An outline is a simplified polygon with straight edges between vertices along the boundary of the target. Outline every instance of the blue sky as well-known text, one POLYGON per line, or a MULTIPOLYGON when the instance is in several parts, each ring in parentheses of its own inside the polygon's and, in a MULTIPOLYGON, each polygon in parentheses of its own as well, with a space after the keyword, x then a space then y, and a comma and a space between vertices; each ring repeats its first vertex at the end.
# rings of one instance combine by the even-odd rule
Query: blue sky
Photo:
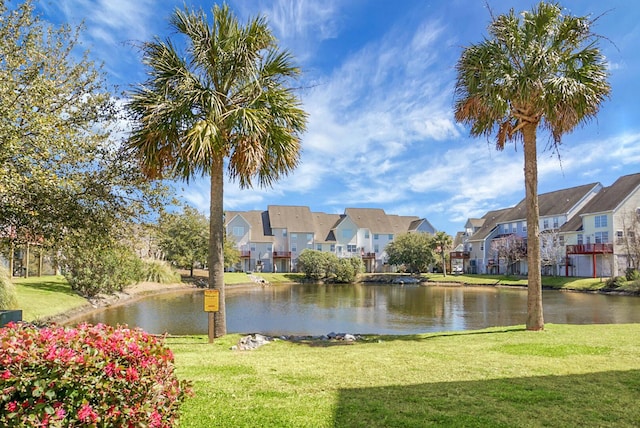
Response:
MULTIPOLYGON (((493 0, 405 0, 396 2, 377 0, 237 0, 227 2, 242 21, 258 14, 265 15, 282 46, 291 51, 303 70, 301 97, 309 115, 308 131, 303 135, 301 164, 295 172, 271 188, 240 189, 234 182, 225 183, 225 210, 265 209, 270 204, 309 206, 314 212, 341 213, 348 207, 383 208, 388 214, 413 215, 426 218, 438 229, 453 234, 462 229, 468 217, 479 217, 490 210, 514 205, 524 197, 523 154, 521 147, 510 145, 502 152, 495 151, 494 142, 470 137, 467 129, 453 120, 455 64, 464 46, 483 41, 491 13, 528 10, 538 2, 493 0)), ((600 16, 593 30, 604 37, 600 45, 610 65, 611 98, 602 105, 598 118, 564 137, 559 158, 546 148, 549 137, 539 133, 539 193, 595 182, 608 186, 621 175, 640 172, 640 53, 640 3, 622 0, 566 0, 561 3, 570 14, 600 16)), ((172 37, 166 19, 184 0, 68 0, 53 2, 43 1, 37 7, 43 18, 55 23, 86 24, 81 40, 96 62, 102 62, 110 83, 125 91, 146 78, 134 43, 149 40, 154 36, 172 37)), ((176 186, 182 198, 200 210, 208 214, 209 198, 208 178, 176 186)), ((186 0, 186 4, 210 12, 213 2, 186 0)))

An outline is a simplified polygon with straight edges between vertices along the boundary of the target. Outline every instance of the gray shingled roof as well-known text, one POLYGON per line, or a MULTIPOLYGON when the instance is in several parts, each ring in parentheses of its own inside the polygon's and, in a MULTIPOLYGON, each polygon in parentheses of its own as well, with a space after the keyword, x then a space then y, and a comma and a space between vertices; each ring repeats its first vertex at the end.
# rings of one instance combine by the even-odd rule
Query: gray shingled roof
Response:
POLYGON ((313 212, 312 215, 315 227, 314 231, 316 243, 332 243, 336 241, 333 230, 342 217, 340 214, 329 214, 318 212, 313 212))
POLYGON ((367 208, 345 208, 345 214, 360 228, 369 229, 371 233, 384 234, 393 234, 395 231, 393 226, 383 209, 367 208))
POLYGON ((268 205, 268 212, 271 228, 286 228, 289 233, 311 233, 315 231, 315 227, 311 211, 308 206, 288 206, 268 205))
POLYGON ((471 227, 475 229, 478 228, 482 227, 485 221, 485 219, 483 218, 469 218, 467 222, 471 227))
POLYGON ((498 223, 503 222, 505 218, 510 217, 512 208, 506 208, 487 212, 482 218, 484 222, 481 228, 469 238, 469 241, 473 241, 484 240, 496 226, 498 223))
POLYGON ((412 226, 418 227, 421 220, 416 216, 407 216, 391 215, 387 215, 390 223, 393 230, 393 234, 396 235, 406 233, 412 230, 412 226))
MULTIPOLYGON (((566 214, 582 199, 595 187, 600 183, 591 183, 583 185, 542 194, 538 195, 539 213, 540 217, 566 214)), ((509 214, 502 219, 501 222, 509 222, 519 220, 526 220, 527 212, 526 197, 516 205, 509 214)))
POLYGON ((586 214, 600 213, 614 210, 630 195, 640 186, 640 173, 620 177, 610 186, 603 188, 580 210, 581 211, 560 228, 560 232, 573 232, 582 230, 582 216, 586 214))
POLYGON ((411 222, 408 229, 410 231, 417 230, 420 226, 422 223, 426 221, 426 219, 419 219, 418 217, 418 219, 411 221, 411 222))
POLYGON ((629 195, 640 186, 640 173, 620 177, 610 186, 602 189, 595 197, 586 204, 582 212, 587 213, 595 213, 615 210, 629 195))
POLYGON ((247 221, 251 228, 251 236, 250 240, 254 242, 274 242, 274 238, 269 224, 269 217, 266 211, 253 210, 251 211, 225 211, 225 222, 228 223, 237 215, 239 215, 247 221))

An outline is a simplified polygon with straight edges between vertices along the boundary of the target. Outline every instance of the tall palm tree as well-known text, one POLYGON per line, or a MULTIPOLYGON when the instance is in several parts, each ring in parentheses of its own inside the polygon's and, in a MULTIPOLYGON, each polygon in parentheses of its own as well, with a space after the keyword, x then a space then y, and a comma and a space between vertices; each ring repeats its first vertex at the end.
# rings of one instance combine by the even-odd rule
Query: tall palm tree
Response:
POLYGON ((536 7, 519 15, 512 11, 493 19, 489 27, 490 38, 465 48, 456 66, 457 78, 455 93, 455 119, 470 126, 472 136, 496 136, 496 149, 503 150, 507 141, 522 142, 524 146, 524 168, 527 209, 528 279, 527 330, 540 330, 544 328, 541 287, 536 133, 539 127, 551 134, 553 147, 557 150, 563 134, 570 132, 577 126, 595 117, 600 105, 610 92, 606 62, 597 45, 599 38, 591 30, 594 21, 588 17, 577 17, 563 14, 561 7, 555 3, 540 2, 536 7))
POLYGON ((442 262, 443 273, 446 278, 446 252, 451 248, 453 241, 452 237, 445 232, 439 231, 433 236, 432 241, 432 245, 435 250, 440 253, 441 258, 442 262))
POLYGON ((300 136, 306 127, 307 116, 289 83, 300 74, 288 51, 280 50, 274 36, 263 17, 252 18, 243 27, 227 5, 215 6, 212 11, 214 20, 210 25, 204 11, 175 10, 170 19, 170 24, 177 34, 184 37, 185 52, 177 50, 183 44, 157 38, 142 45, 143 61, 148 71, 148 79, 133 91, 128 105, 136 120, 127 147, 139 160, 149 177, 173 176, 187 181, 196 176, 211 176, 210 200, 209 287, 219 290, 219 310, 213 317, 215 325, 214 338, 226 334, 223 244, 224 240, 223 207, 223 180, 225 171, 243 187, 251 187, 255 181, 262 186, 268 186, 289 173, 298 165, 300 153, 300 136))

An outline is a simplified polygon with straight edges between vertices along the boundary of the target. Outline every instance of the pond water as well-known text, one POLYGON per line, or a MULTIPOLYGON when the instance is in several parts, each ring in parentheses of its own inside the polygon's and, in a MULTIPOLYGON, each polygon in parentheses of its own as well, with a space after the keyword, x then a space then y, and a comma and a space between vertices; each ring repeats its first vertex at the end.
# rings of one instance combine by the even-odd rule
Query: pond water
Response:
MULTIPOLYGON (((296 284, 226 290, 227 329, 228 333, 260 333, 272 335, 319 335, 337 332, 359 334, 412 334, 442 331, 472 330, 495 326, 521 325, 526 322, 526 289, 486 287, 447 287, 407 285, 302 285, 296 284)), ((188 290, 157 295, 91 313, 80 320, 88 323, 123 324, 141 328, 151 333, 167 333, 180 335, 207 334, 207 316, 203 309, 203 290, 188 290)), ((640 298, 554 291, 544 290, 543 295, 544 318, 546 323, 590 324, 601 323, 640 323, 640 298)))

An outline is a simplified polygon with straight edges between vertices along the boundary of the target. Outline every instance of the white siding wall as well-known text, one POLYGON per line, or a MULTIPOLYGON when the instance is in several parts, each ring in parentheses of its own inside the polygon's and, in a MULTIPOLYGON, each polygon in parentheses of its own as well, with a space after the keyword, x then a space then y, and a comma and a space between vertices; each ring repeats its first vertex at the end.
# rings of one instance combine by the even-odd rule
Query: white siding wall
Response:
POLYGON ((227 236, 229 236, 235 241, 236 245, 239 250, 247 250, 250 248, 248 247, 250 240, 251 234, 250 225, 239 215, 237 215, 228 223, 226 228, 227 236), (241 235, 237 235, 233 233, 239 231, 241 227, 244 233, 241 235))

